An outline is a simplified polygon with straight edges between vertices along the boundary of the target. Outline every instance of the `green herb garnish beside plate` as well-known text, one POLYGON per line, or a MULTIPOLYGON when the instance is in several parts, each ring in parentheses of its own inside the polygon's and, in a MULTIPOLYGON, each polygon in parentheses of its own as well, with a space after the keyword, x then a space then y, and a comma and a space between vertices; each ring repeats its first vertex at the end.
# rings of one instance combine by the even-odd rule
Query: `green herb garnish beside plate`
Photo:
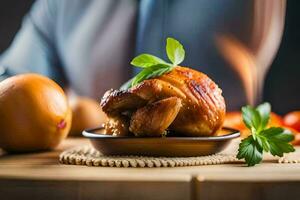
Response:
POLYGON ((284 153, 294 152, 295 150, 293 146, 289 144, 294 138, 292 132, 288 130, 281 127, 267 127, 270 117, 271 107, 269 103, 264 103, 255 108, 248 106, 242 107, 242 112, 243 120, 248 129, 251 131, 251 135, 246 138, 242 140, 239 146, 237 157, 239 159, 245 159, 248 166, 253 166, 261 162, 263 157, 263 152, 270 152, 273 156, 277 156, 282 157, 284 153))

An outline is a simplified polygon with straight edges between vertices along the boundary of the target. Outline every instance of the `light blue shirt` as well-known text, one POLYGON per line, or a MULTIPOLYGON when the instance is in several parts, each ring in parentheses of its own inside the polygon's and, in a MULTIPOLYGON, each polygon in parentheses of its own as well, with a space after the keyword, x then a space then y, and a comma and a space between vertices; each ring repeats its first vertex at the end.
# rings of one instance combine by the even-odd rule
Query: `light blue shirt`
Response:
POLYGON ((220 85, 223 91, 229 109, 238 109, 247 103, 244 90, 240 79, 220 54, 216 46, 215 39, 216 34, 229 33, 246 42, 252 39, 246 34, 249 27, 251 12, 252 1, 228 0, 219 1, 214 0, 115 0, 40 0, 35 3, 30 11, 25 17, 21 28, 10 47, 2 54, 0 65, 4 67, 6 75, 11 75, 28 72, 34 72, 46 75, 63 85, 67 85, 80 95, 90 96, 99 99, 107 89, 117 88, 131 76, 135 73, 129 64, 134 55, 147 52, 166 59, 165 50, 165 39, 170 36, 182 42, 186 50, 186 58, 183 65, 197 69, 207 74, 220 85))

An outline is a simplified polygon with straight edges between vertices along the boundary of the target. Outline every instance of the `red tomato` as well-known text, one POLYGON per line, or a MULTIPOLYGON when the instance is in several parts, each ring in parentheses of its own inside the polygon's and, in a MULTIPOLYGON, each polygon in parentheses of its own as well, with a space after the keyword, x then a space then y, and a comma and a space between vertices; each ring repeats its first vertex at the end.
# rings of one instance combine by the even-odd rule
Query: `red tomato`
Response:
POLYGON ((270 119, 268 125, 270 127, 279 127, 284 125, 283 122, 283 120, 281 116, 273 112, 271 112, 270 117, 270 119))
POLYGON ((289 113, 284 116, 283 121, 285 126, 291 127, 299 132, 300 132, 300 111, 294 111, 289 113))
POLYGON ((293 145, 300 145, 300 134, 295 134, 295 136, 294 134, 295 138, 291 143, 293 145))
MULTIPOLYGON (((235 112, 227 112, 225 117, 224 126, 224 127, 228 127, 236 129, 240 131, 242 137, 246 137, 249 136, 250 132, 244 124, 241 112, 237 111, 233 111, 235 112)), ((268 122, 268 127, 280 127, 283 125, 283 121, 282 117, 277 114, 273 112, 271 112, 270 117, 269 124, 268 122)))
POLYGON ((239 130, 241 133, 241 137, 243 138, 247 137, 250 133, 250 132, 244 124, 243 121, 241 112, 235 111, 233 112, 227 112, 225 117, 224 126, 225 127, 233 128, 239 130))
MULTIPOLYGON (((241 130, 244 129, 246 129, 246 126, 244 125, 241 112, 235 111, 233 112, 227 112, 225 117, 224 126, 225 126, 241 130)), ((277 114, 273 112, 271 112, 270 117, 269 124, 268 122, 268 127, 278 127, 283 126, 283 121, 282 117, 277 114)))
POLYGON ((236 129, 241 130, 246 128, 243 122, 243 121, 242 117, 241 112, 236 111, 234 112, 227 112, 225 117, 224 126, 227 127, 233 128, 236 129))

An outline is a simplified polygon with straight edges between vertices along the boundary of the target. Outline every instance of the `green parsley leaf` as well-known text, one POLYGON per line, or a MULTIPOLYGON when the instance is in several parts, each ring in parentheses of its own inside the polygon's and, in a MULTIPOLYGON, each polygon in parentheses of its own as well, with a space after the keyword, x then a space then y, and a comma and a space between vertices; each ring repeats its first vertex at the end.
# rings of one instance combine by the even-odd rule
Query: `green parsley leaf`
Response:
POLYGON ((266 102, 267 103, 264 103, 260 105, 257 107, 257 111, 258 111, 261 117, 261 127, 259 128, 264 129, 266 127, 269 121, 270 117, 271 108, 270 104, 266 102))
POLYGON ((131 65, 142 68, 144 69, 133 78, 132 79, 121 86, 121 89, 128 89, 136 85, 144 80, 160 76, 171 71, 172 69, 183 61, 185 56, 185 51, 182 45, 176 40, 172 38, 167 38, 166 50, 168 58, 172 61, 172 63, 168 63, 162 59, 159 58, 155 56, 148 54, 142 54, 136 57, 131 61, 131 65))
POLYGON ((253 166, 256 164, 261 162, 262 160, 263 150, 256 140, 254 140, 252 136, 248 136, 245 140, 244 138, 239 145, 239 148, 237 156, 238 159, 242 159, 244 158, 248 166, 253 166))
POLYGON ((240 159, 245 159, 248 166, 253 166, 261 162, 262 160, 263 151, 270 152, 274 156, 278 156, 282 157, 284 153, 287 153, 295 151, 294 147, 289 143, 295 138, 291 132, 280 127, 275 127, 267 128, 268 122, 270 118, 271 108, 270 103, 263 103, 255 108, 248 106, 243 107, 242 110, 243 120, 245 124, 251 131, 251 135, 245 139, 241 141, 238 151, 237 158, 240 159))
POLYGON ((250 106, 244 106, 246 107, 242 107, 242 112, 243 120, 246 126, 250 129, 253 127, 256 130, 258 130, 260 126, 261 122, 261 117, 258 111, 252 107, 250 106))
POLYGON ((183 62, 185 55, 185 51, 182 44, 173 38, 167 38, 166 50, 168 58, 172 62, 174 66, 176 66, 182 62, 183 62))
POLYGON ((284 152, 285 153, 294 152, 295 150, 291 144, 288 143, 292 141, 293 141, 294 137, 292 133, 289 131, 280 127, 272 127, 265 130, 264 130, 260 133, 261 137, 263 137, 266 139, 269 144, 269 148, 270 152, 273 156, 278 156, 282 157, 284 152))
POLYGON ((269 152, 270 148, 270 145, 267 139, 267 138, 264 137, 260 135, 257 135, 256 138, 257 141, 260 146, 262 147, 265 152, 269 152))
POLYGON ((142 54, 136 57, 131 61, 131 65, 138 67, 145 68, 160 64, 163 64, 170 65, 170 64, 159 58, 155 56, 148 54, 142 54))
POLYGON ((171 67, 167 65, 163 65, 159 64, 149 67, 145 68, 138 74, 132 79, 131 83, 131 87, 132 87, 136 85, 144 80, 151 78, 153 78, 159 76, 172 70, 172 67, 171 67))

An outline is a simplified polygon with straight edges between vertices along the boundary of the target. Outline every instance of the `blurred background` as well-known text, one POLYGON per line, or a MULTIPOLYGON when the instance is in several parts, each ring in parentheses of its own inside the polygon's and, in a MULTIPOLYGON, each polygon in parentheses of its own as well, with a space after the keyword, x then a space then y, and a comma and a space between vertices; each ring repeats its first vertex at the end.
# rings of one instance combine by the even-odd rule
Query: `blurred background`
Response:
POLYGON ((21 1, 15 0, 3 0, 1 5, 0 8, 0 54, 7 48, 8 48, 14 37, 16 33, 19 29, 21 25, 23 16, 25 15, 30 8, 34 0, 28 0, 20 2, 21 1))
MULTIPOLYGON (((274 105, 273 110, 278 113, 282 114, 292 110, 296 110, 300 108, 300 86, 299 82, 300 70, 300 59, 299 61, 300 53, 300 37, 299 39, 300 31, 300 12, 298 12, 300 7, 300 1, 288 1, 287 6, 283 37, 277 54, 276 55, 266 76, 263 92, 263 101, 269 101, 274 105), (293 89, 289 89, 291 85, 293 89)), ((23 1, 21 2, 17 0, 2 0, 0 10, 0 54, 7 48, 13 39, 15 34, 20 27, 23 17, 29 9, 34 1, 32 0, 23 1)))

